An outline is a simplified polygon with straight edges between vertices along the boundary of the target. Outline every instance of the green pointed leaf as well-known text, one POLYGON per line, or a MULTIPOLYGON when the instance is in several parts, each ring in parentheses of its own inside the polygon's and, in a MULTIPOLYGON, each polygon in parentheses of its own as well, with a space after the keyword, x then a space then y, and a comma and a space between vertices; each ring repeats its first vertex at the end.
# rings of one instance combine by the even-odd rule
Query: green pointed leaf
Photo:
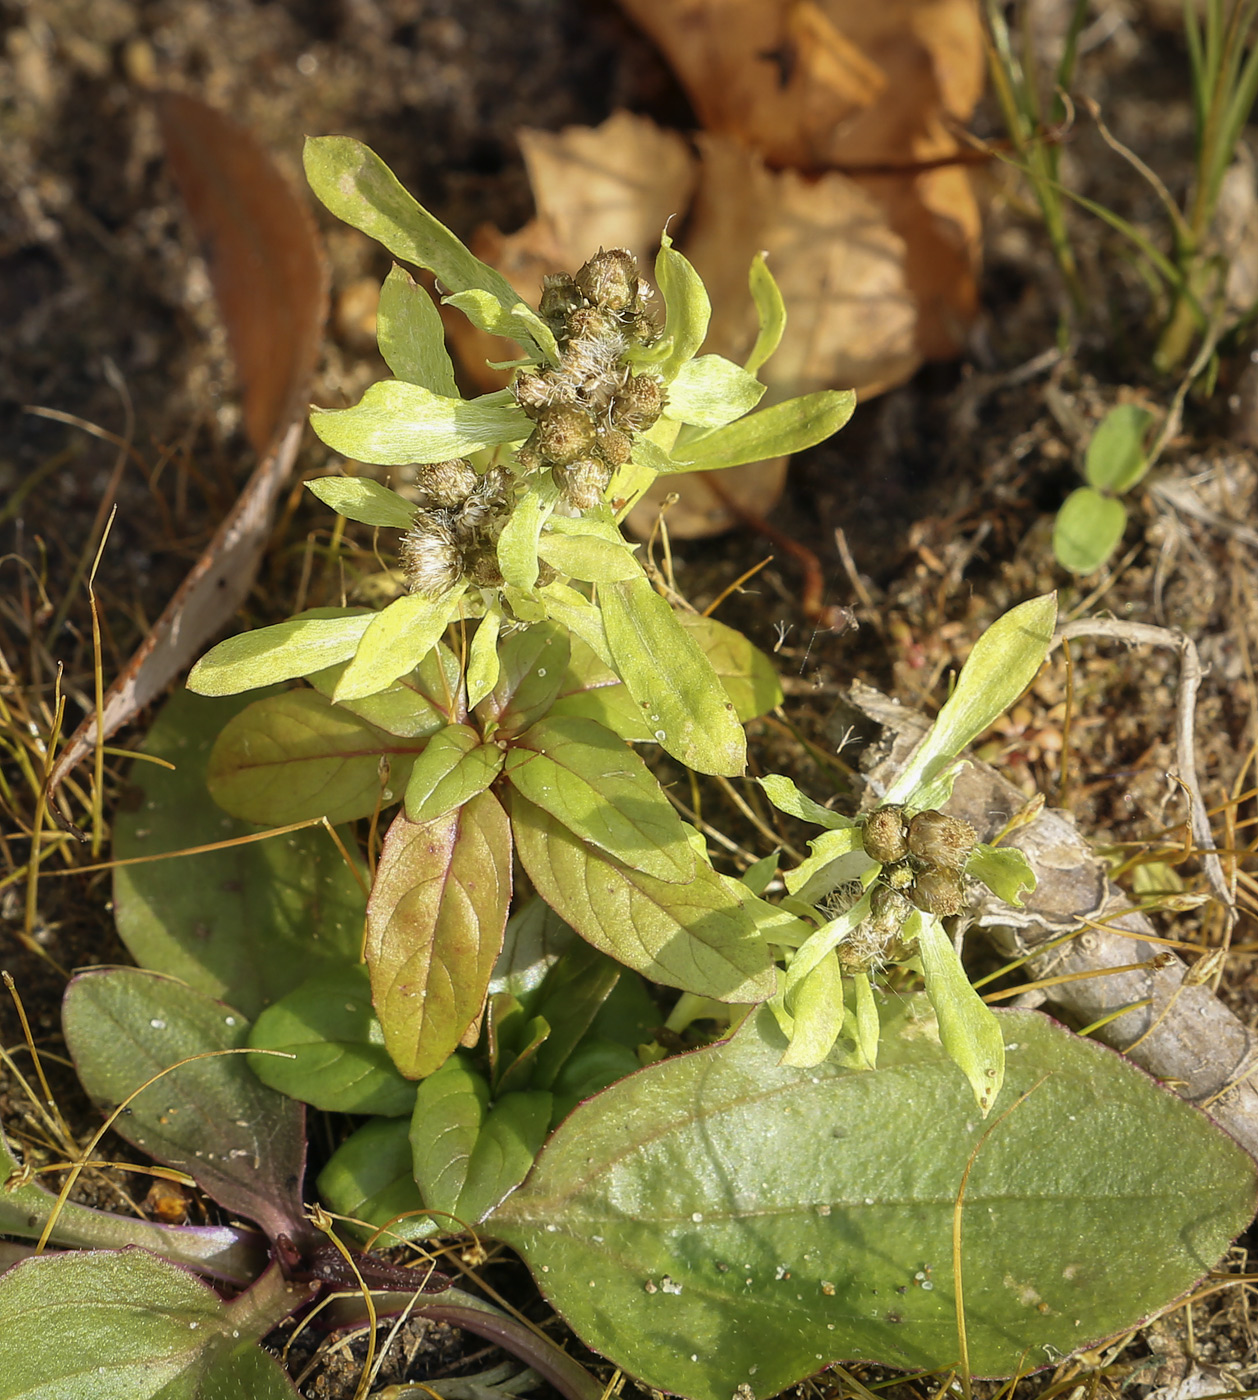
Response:
POLYGON ((465 725, 451 725, 433 736, 412 770, 405 797, 405 808, 408 819, 416 823, 431 822, 457 809, 473 797, 487 789, 503 766, 504 752, 496 744, 484 744, 475 729, 465 725))
MULTIPOLYGON (((297 1103, 265 1086, 251 1071, 245 1055, 223 1055, 182 1064, 138 1095, 114 1124, 114 1130, 153 1159, 192 1175, 203 1189, 227 1209, 260 1223, 270 1237, 301 1230, 300 1186, 306 1157, 302 1110, 297 1103)), ((131 968, 108 968, 81 973, 69 984, 62 1009, 65 1038, 84 1089, 95 1102, 114 1108, 152 1077, 189 1057, 246 1045, 250 1024, 241 1013, 172 979, 131 968)))
POLYGON ((808 842, 812 854, 800 865, 784 874, 784 883, 791 894, 807 904, 816 904, 844 884, 861 879, 877 864, 864 851, 861 830, 853 824, 828 831, 808 842))
POLYGON ((437 600, 421 594, 410 594, 396 600, 374 616, 369 627, 364 632, 352 659, 337 683, 332 698, 335 703, 365 698, 384 690, 400 677, 414 669, 437 643, 452 619, 458 614, 460 601, 466 585, 461 581, 452 591, 437 600))
MULTIPOLYGON (((376 1230, 388 1226, 385 1236, 379 1241, 380 1247, 406 1240, 423 1238, 448 1226, 448 1222, 417 1213, 399 1221, 396 1216, 423 1210, 424 1201, 414 1180, 410 1139, 411 1119, 407 1118, 373 1118, 359 1128, 337 1148, 316 1180, 320 1196, 331 1211, 348 1219, 345 1227, 362 1243, 376 1230)), ((415 1098, 415 1086, 411 1085, 411 1099, 415 1098)))
POLYGON ((416 202, 377 155, 359 141, 343 136, 307 138, 304 153, 305 172, 315 194, 333 214, 382 244, 395 256, 434 272, 442 285, 454 293, 476 287, 490 292, 506 308, 518 303, 519 295, 502 275, 473 256, 459 239, 416 202))
POLYGON ((366 477, 330 476, 309 480, 304 484, 315 496, 339 515, 375 527, 408 530, 415 519, 415 506, 397 493, 366 477))
POLYGON ((511 819, 520 860, 538 892, 587 942, 653 981, 729 1002, 752 1002, 772 994, 777 978, 749 915, 706 863, 696 860, 694 879, 683 885, 665 883, 615 861, 575 837, 546 812, 512 792, 511 819))
POLYGON ((358 819, 398 800, 424 741, 393 736, 334 704, 312 689, 300 689, 256 701, 226 724, 210 755, 207 776, 209 794, 229 815, 258 824, 279 826, 322 816, 335 823, 358 819))
POLYGON ((444 397, 457 398, 459 394, 452 363, 444 343, 444 330, 440 315, 431 297, 405 270, 395 264, 382 286, 377 311, 377 337, 381 354, 396 379, 416 384, 444 397))
POLYGON ((852 974, 855 1002, 855 1027, 857 1048, 868 1069, 876 1068, 879 1042, 881 1033, 881 1023, 870 979, 867 973, 859 971, 852 974))
POLYGON ((512 786, 532 803, 546 811, 581 840, 658 880, 673 883, 691 880, 696 862, 680 818, 641 759, 618 737, 594 721, 577 718, 551 717, 543 719, 515 739, 506 760, 505 773, 512 786))
POLYGON ((708 659, 722 684, 739 720, 744 723, 768 713, 782 703, 783 695, 776 671, 770 659, 741 633, 712 618, 693 613, 676 614, 678 620, 708 659))
POLYGON ((745 369, 751 374, 756 374, 778 348, 785 330, 787 316, 785 303, 777 283, 768 267, 763 253, 757 253, 752 260, 749 275, 749 285, 759 322, 757 338, 745 363, 745 369))
POLYGON ((491 608, 485 615, 477 627, 470 646, 466 677, 466 703, 469 709, 473 708, 491 693, 498 682, 500 671, 498 644, 503 616, 499 608, 491 608))
POLYGON ((972 1155, 961 1219, 968 1358, 975 1375, 1009 1375, 1127 1329, 1185 1292, 1216 1260, 1255 1210, 1255 1166, 1247 1154, 1209 1121, 1118 1056, 1030 1011, 999 1014, 1011 1046, 1008 1097, 1033 1091, 987 1135, 918 997, 887 1002, 878 1070, 859 1069, 854 1055, 802 1070, 779 1064, 787 1043, 767 1009, 753 1015, 729 1043, 663 1062, 622 1081, 576 1109, 554 1133, 529 1180, 492 1214, 487 1228, 523 1255, 553 1304, 586 1343, 644 1384, 699 1400, 726 1400, 742 1386, 770 1396, 835 1360, 870 1360, 905 1369, 948 1370, 959 1362, 953 1272, 953 1209, 972 1155))
POLYGON ((344 410, 313 410, 309 420, 316 433, 331 449, 359 461, 383 465, 401 465, 413 462, 439 462, 466 455, 494 445, 521 441, 530 433, 532 425, 505 390, 469 401, 441 396, 424 387, 401 380, 383 380, 370 385, 357 405, 344 410))
POLYGON ((601 610, 593 605, 587 597, 567 584, 555 582, 538 589, 538 594, 550 619, 566 628, 599 658, 606 667, 612 667, 613 663, 605 632, 601 610))
POLYGON ((250 1016, 321 968, 357 960, 365 905, 366 873, 351 869, 327 832, 317 828, 187 856, 153 857, 253 835, 259 828, 225 816, 206 796, 206 761, 219 730, 248 703, 242 698, 212 701, 179 691, 162 708, 145 741, 144 752, 175 765, 172 769, 144 761, 133 764, 129 779, 137 799, 115 813, 112 855, 121 863, 113 873, 113 901, 119 934, 138 964, 177 977, 213 997, 228 1001, 250 1016))
POLYGON ((742 873, 741 880, 750 892, 757 896, 762 895, 777 873, 781 854, 780 850, 775 850, 771 854, 756 861, 742 873))
POLYGON ((1071 493, 1061 507, 1054 523, 1053 550, 1059 564, 1074 574, 1085 575, 1095 572, 1110 558, 1120 543, 1127 524, 1127 510, 1121 501, 1102 495, 1091 487, 1080 487, 1071 493))
POLYGON ((341 617, 294 618, 287 622, 241 634, 221 642, 195 664, 187 680, 187 689, 204 696, 225 696, 304 676, 352 657, 375 614, 366 610, 347 610, 341 617))
POLYGON ((668 416, 682 423, 711 428, 721 427, 755 409, 766 389, 751 373, 721 356, 712 354, 691 359, 682 366, 668 387, 668 416))
POLYGON ((591 582, 615 582, 644 576, 632 547, 622 540, 613 543, 593 536, 544 532, 540 535, 537 546, 537 555, 563 575, 591 582))
POLYGON ((474 326, 492 335, 515 341, 525 347, 537 347, 551 364, 559 364, 559 353, 553 332, 527 304, 517 299, 513 305, 506 307, 490 292, 476 288, 443 297, 443 303, 454 307, 463 313, 474 326))
POLYGON ((702 281, 689 261, 674 249, 670 236, 666 232, 661 235, 661 246, 655 262, 655 279, 665 303, 666 316, 663 340, 672 344, 667 356, 656 368, 666 385, 675 377, 683 365, 693 358, 706 337, 711 314, 711 303, 702 281))
POLYGON ((883 803, 908 802, 924 810, 938 805, 932 786, 967 746, 1018 699, 1036 676, 1051 644, 1056 617, 1056 593, 1050 593, 1030 600, 1010 610, 980 636, 959 674, 956 685, 931 727, 882 799, 883 803))
POLYGON ((1120 493, 1128 491, 1141 480, 1148 468, 1148 460, 1143 443, 1155 416, 1150 411, 1135 404, 1120 404, 1109 410, 1092 435, 1085 456, 1085 477, 1089 485, 1101 492, 1120 493))
POLYGON ((966 874, 984 884, 1001 899, 1010 904, 1022 906, 1022 890, 1034 890, 1037 885, 1037 877, 1025 853, 1016 847, 995 847, 980 843, 967 861, 966 874))
POLYGON ((538 547, 541 530, 558 502, 559 491, 548 470, 529 477, 526 489, 504 525, 497 544, 498 561, 505 581, 510 586, 526 591, 532 590, 538 578, 538 547))
POLYGON ((999 1095, 1005 1074, 1005 1046, 1000 1022, 972 986, 956 951, 937 917, 920 915, 905 925, 905 937, 913 937, 915 925, 927 993, 937 1016, 942 1046, 967 1077, 982 1114, 985 1118, 999 1095))
MULTIPOLYGON (((357 699, 337 701, 338 706, 389 733, 405 738, 425 738, 451 723, 461 722, 466 716, 459 660, 443 642, 438 642, 416 668, 375 694, 357 699)), ((321 694, 331 699, 345 670, 345 663, 312 674, 306 679, 321 694)))
POLYGON ((704 773, 739 774, 745 765, 745 737, 733 707, 705 655, 689 632, 679 623, 672 608, 644 578, 601 586, 599 593, 607 639, 617 669, 635 702, 640 706, 655 741, 689 767, 704 773))
POLYGON ((488 790, 438 820, 416 825, 401 815, 395 819, 385 839, 367 912, 366 953, 372 977, 373 998, 393 1062, 410 1079, 430 1074, 445 1061, 480 1012, 503 937, 511 891, 511 835, 505 812, 488 790))
POLYGON ((325 1111, 392 1116, 410 1113, 414 1102, 415 1086, 400 1075, 385 1052, 383 1032, 371 1006, 370 982, 366 968, 357 964, 317 975, 262 1012, 247 1039, 253 1048, 280 1051, 292 1059, 267 1054, 248 1058, 256 1077, 276 1091, 325 1111))
POLYGON ((476 714, 484 726, 506 734, 516 734, 547 714, 563 680, 570 655, 570 643, 564 628, 549 620, 509 632, 499 649, 500 671, 493 690, 479 705, 476 714))
POLYGON ((507 993, 522 1001, 528 999, 541 985, 552 966, 579 940, 571 928, 538 896, 532 895, 514 912, 508 922, 501 953, 496 963, 490 986, 491 993, 507 993))
POLYGON ((673 471, 710 470, 794 454, 825 440, 844 426, 854 410, 856 399, 851 391, 825 390, 776 404, 748 415, 725 426, 678 444, 671 454, 673 471))
POLYGON ((792 1020, 789 1044, 781 1060, 782 1064, 806 1068, 821 1064, 833 1047, 843 1024, 844 1008, 842 974, 837 955, 831 952, 819 960, 804 977, 786 991, 785 1007, 792 1020))
POLYGON ((304 1298, 299 1285, 281 1298, 282 1289, 268 1288, 269 1298, 256 1297, 260 1284, 230 1306, 187 1271, 138 1249, 31 1258, 0 1276, 0 1338, 5 1364, 0 1386, 2 1400, 57 1400, 91 1396, 92 1400, 210 1400, 229 1395, 244 1400, 296 1400, 297 1392, 278 1361, 255 1343, 304 1298))
POLYGON ((819 825, 832 830, 852 829, 855 825, 853 820, 820 805, 801 792, 790 778, 777 774, 770 774, 757 780, 775 807, 789 815, 806 822, 819 825))

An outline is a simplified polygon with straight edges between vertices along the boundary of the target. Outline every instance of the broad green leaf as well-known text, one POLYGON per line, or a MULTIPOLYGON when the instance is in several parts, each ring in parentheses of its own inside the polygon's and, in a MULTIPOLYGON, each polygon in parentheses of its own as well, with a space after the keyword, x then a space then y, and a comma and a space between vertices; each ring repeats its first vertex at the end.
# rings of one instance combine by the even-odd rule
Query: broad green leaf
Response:
POLYGON ((696 860, 694 879, 685 885, 668 884, 611 859, 575 837, 547 813, 513 792, 511 799, 512 826, 521 863, 537 891, 575 931, 600 950, 656 982, 729 1002, 753 1002, 773 994, 776 976, 749 915, 706 863, 696 860))
POLYGON ((1054 521, 1053 540, 1054 555, 1061 566, 1078 575, 1091 574, 1101 567, 1112 555, 1120 543, 1127 524, 1127 511, 1122 502, 1086 486, 1075 489, 1066 499, 1054 521))
POLYGON ((582 641, 573 638, 572 658, 550 711, 551 715, 580 717, 594 720, 626 740, 633 742, 654 742, 641 710, 617 675, 582 641))
POLYGON ((799 1067, 812 1067, 820 1064, 831 1051, 843 1025, 844 1003, 841 969, 836 953, 830 952, 819 960, 803 978, 788 990, 785 999, 786 1009, 792 1019, 789 1044, 780 1063, 799 1067))
POLYGON ((761 896, 777 873, 781 854, 780 850, 775 850, 770 855, 760 858, 744 871, 740 877, 743 884, 756 896, 761 896))
POLYGON ((775 807, 787 814, 803 821, 819 825, 831 830, 850 829, 856 825, 853 820, 820 805, 801 792, 790 778, 779 774, 770 774, 757 780, 775 807))
POLYGON ((212 701, 179 691, 162 708, 145 741, 144 752, 174 764, 174 769, 143 761, 133 764, 129 779, 137 797, 114 815, 112 856, 120 862, 141 858, 137 864, 120 864, 113 873, 113 899, 118 932, 138 964, 179 978, 213 997, 228 1001, 250 1016, 320 969, 358 959, 367 876, 350 868, 328 833, 319 828, 170 859, 143 859, 254 835, 259 828, 224 816, 206 796, 206 765, 211 746, 225 723, 248 703, 242 698, 212 701))
POLYGON ((536 346, 552 364, 559 364, 559 355, 553 332, 527 304, 517 299, 512 306, 506 307, 490 292, 476 288, 443 297, 443 303, 461 311, 473 325, 491 335, 515 341, 527 347, 536 346))
POLYGON ((615 989, 622 974, 621 965, 579 938, 550 969, 536 995, 530 999, 530 1008, 534 1015, 546 1020, 550 1033, 537 1052, 530 1078, 531 1087, 551 1090, 559 1073, 615 989))
POLYGON ((451 591, 437 600, 420 594, 410 594, 396 600, 374 616, 370 625, 364 632, 352 659, 337 682, 332 698, 335 703, 360 699, 383 691, 399 678, 414 669, 439 641, 450 622, 457 615, 465 584, 461 582, 451 591))
POLYGON ((706 656, 689 632, 678 621, 673 610, 644 577, 633 581, 600 586, 599 595, 607 639, 617 670, 635 702, 640 706, 653 737, 667 752, 696 771, 718 774, 739 774, 745 765, 745 736, 734 709, 706 656))
POLYGON ((1088 445, 1085 460, 1085 478, 1098 492, 1121 493, 1128 491, 1140 481, 1149 466, 1144 446, 1145 438, 1154 417, 1149 410, 1134 404, 1120 404, 1110 410, 1095 430, 1088 445))
POLYGON ((619 737, 592 720, 548 716, 517 737, 506 758, 505 775, 515 790, 550 814, 578 838, 604 850, 613 857, 663 882, 686 882, 694 875, 695 859, 679 816, 641 759, 619 737))
POLYGON ((858 1051, 868 1068, 876 1069, 881 1027, 881 1022, 869 975, 861 970, 852 974, 855 1004, 855 1038, 858 1051))
POLYGON ((454 292, 480 287, 492 293, 505 308, 517 303, 519 295, 503 276, 473 256, 460 240, 414 200, 380 158, 362 143, 345 136, 307 138, 304 153, 305 171, 313 192, 334 215, 378 241, 396 256, 432 271, 444 287, 454 292))
POLYGON ((212 1400, 229 1395, 244 1400, 296 1400, 297 1392, 278 1361, 255 1344, 303 1299, 300 1287, 258 1285, 229 1305, 187 1271, 138 1249, 38 1257, 24 1261, 0 1277, 0 1400, 79 1400, 212 1400))
MULTIPOLYGON (((114 1124, 115 1132, 156 1160, 193 1176, 204 1190, 227 1209, 259 1223, 270 1236, 299 1233, 302 1227, 300 1192, 305 1156, 302 1107, 264 1085, 250 1070, 247 1056, 232 1054, 199 1059, 171 1071, 137 1096, 114 1124)), ((189 1057, 246 1045, 250 1024, 241 1013, 173 979, 131 968, 108 968, 81 973, 68 985, 63 1006, 63 1032, 84 1089, 95 1102, 113 1108, 155 1075, 189 1057)))
POLYGON ((615 543, 594 536, 543 532, 537 542, 537 555, 563 575, 591 582, 612 582, 642 577, 644 572, 631 547, 622 540, 615 543))
MULTIPOLYGON (((418 1213, 396 1221, 397 1216, 422 1210, 424 1201, 414 1180, 410 1139, 411 1119, 407 1118, 373 1118, 359 1128, 337 1148, 316 1179, 320 1195, 331 1211, 348 1218, 346 1227, 362 1242, 377 1229, 389 1226, 378 1247, 402 1241, 421 1238, 447 1227, 449 1222, 418 1213)), ((415 1098, 415 1087, 411 1085, 411 1099, 415 1098)))
POLYGON ((685 363, 668 386, 668 413, 671 418, 686 424, 712 428, 722 427, 754 409, 765 392, 765 387, 751 373, 721 356, 711 354, 692 359, 685 363))
POLYGON ((1050 593, 1024 602, 1003 615, 979 637, 959 674, 954 690, 899 775, 882 798, 882 803, 910 802, 923 810, 938 805, 931 787, 968 745, 1006 711, 1033 681, 1051 645, 1056 616, 1056 593, 1050 593))
MULTIPOLYGON (((254 1279, 265 1261, 261 1238, 254 1232, 226 1226, 170 1226, 93 1209, 74 1201, 65 1201, 58 1210, 50 1240, 52 1246, 103 1250, 137 1246, 241 1288, 254 1279)), ((0 1194, 0 1233, 33 1241, 39 1238, 58 1197, 37 1178, 18 1185, 21 1164, 0 1129, 0 1182, 11 1183, 0 1194)))
POLYGON ((763 253, 757 253, 752 260, 749 275, 749 285, 759 322, 757 338, 745 363, 745 369, 751 374, 756 374, 778 348, 784 332, 787 318, 785 303, 777 283, 768 267, 763 253))
POLYGON ((209 796, 233 817, 263 825, 278 826, 323 816, 335 824, 364 817, 399 800, 424 741, 389 734, 307 688, 257 700, 227 723, 211 751, 207 774, 209 796))
POLYGON ((609 669, 613 665, 611 653, 607 640, 601 610, 580 592, 566 584, 555 582, 538 589, 538 593, 548 617, 568 630, 597 656, 609 669))
POLYGON ((666 231, 661 236, 661 245, 655 263, 655 279, 665 303, 666 316, 663 340, 670 343, 667 357, 656 368, 667 386, 683 365, 693 358, 705 339, 711 315, 711 303, 702 281, 689 261, 674 249, 666 231))
POLYGON ((811 854, 802 864, 785 873, 784 882, 789 892, 807 904, 815 904, 843 885, 863 877, 877 864, 864 852, 861 830, 853 824, 829 830, 809 842, 811 854))
POLYGON ((352 657, 364 633, 377 614, 357 609, 340 617, 299 618, 231 637, 214 647, 194 665, 187 680, 187 688, 197 694, 216 697, 230 695, 307 675, 352 657))
POLYGON ((678 613, 677 619, 707 657, 722 684, 739 720, 744 723, 768 713, 782 703, 783 696, 776 672, 770 659, 741 633, 712 618, 694 613, 678 613))
POLYGON ((1037 877, 1024 852, 1016 847, 1009 846, 995 847, 980 843, 967 861, 966 874, 980 881, 1005 902, 1020 906, 1022 902, 1022 891, 1036 889, 1037 877))
MULTIPOLYGON (((557 1125, 579 1103, 642 1067, 635 1050, 624 1044, 594 1036, 582 1040, 564 1064, 553 1086, 552 1126, 557 1125)), ((644 1042, 648 1037, 644 1035, 640 1040, 644 1042)))
POLYGON ((836 1360, 867 1360, 912 1370, 948 1370, 958 1363, 952 1220, 965 1169, 973 1156, 962 1209, 961 1258, 970 1367, 979 1376, 1019 1373, 1126 1329, 1188 1290, 1251 1219, 1256 1199, 1255 1164, 1235 1142, 1124 1059, 1032 1012, 1000 1012, 1001 1027, 1012 1048, 1004 1103, 1030 1095, 985 1135, 970 1096, 934 1035, 923 997, 887 1002, 877 1070, 860 1069, 852 1053, 803 1070, 779 1064, 787 1043, 767 1008, 752 1016, 727 1044, 668 1060, 622 1081, 576 1109, 555 1132, 526 1183, 493 1213, 486 1228, 522 1254, 554 1305, 586 1343, 646 1385, 700 1400, 727 1400, 741 1387, 768 1397, 836 1360))
POLYGON ((358 964, 317 975, 265 1010, 254 1025, 247 1041, 253 1048, 280 1051, 294 1058, 264 1055, 249 1058, 249 1064, 260 1080, 279 1092, 325 1111, 392 1116, 411 1113, 415 1094, 414 1085, 400 1075, 385 1052, 383 1032, 371 1006, 370 983, 366 968, 358 964))
POLYGON ((499 565, 506 584, 527 591, 534 587, 538 576, 538 547, 540 532, 558 502, 559 491, 549 471, 542 471, 529 478, 527 488, 504 525, 498 540, 497 549, 499 565))
POLYGON ((503 766, 504 751, 495 744, 482 742, 479 734, 468 725, 451 725, 431 737, 423 754, 415 762, 405 794, 405 809, 409 821, 419 823, 431 822, 455 810, 489 786, 503 766))
POLYGON ((466 455, 497 444, 517 442, 528 436, 532 425, 508 393, 500 392, 469 400, 441 395, 421 386, 401 380, 383 380, 370 385, 357 405, 344 410, 313 410, 309 420, 316 433, 331 449, 359 461, 383 465, 439 462, 466 455))
POLYGON ((468 1162, 467 1175, 459 1196, 455 1214, 466 1223, 477 1224, 522 1182, 532 1167, 550 1129, 552 1097, 548 1092, 531 1090, 505 1094, 492 1105, 482 1125, 468 1162))
POLYGON ((508 993, 523 1001, 536 991, 550 970, 565 952, 579 941, 573 930, 542 900, 535 895, 528 899, 510 916, 505 933, 503 947, 495 966, 490 985, 491 993, 508 993))
POLYGON ((570 655, 570 643, 566 630, 555 622, 546 621, 511 631, 503 640, 499 650, 500 670, 493 691, 478 705, 477 716, 486 727, 509 734, 519 732, 547 714, 563 680, 570 655))
POLYGON ((385 1043, 397 1067, 409 1078, 423 1078, 443 1063, 480 1012, 503 937, 511 891, 511 835, 506 815, 488 790, 438 820, 417 825, 399 814, 386 835, 367 912, 366 954, 371 973, 374 1003, 384 1029, 385 1043))
POLYGON ((825 390, 776 404, 748 415, 727 425, 677 445, 671 454, 673 471, 710 470, 794 454, 825 440, 844 426, 854 410, 856 399, 851 391, 825 390))
MULTIPOLYGON (((460 663, 448 646, 439 641, 415 669, 375 694, 358 699, 338 701, 338 705, 381 729, 404 738, 425 738, 449 723, 459 723, 466 717, 460 663)), ((346 667, 342 664, 312 674, 306 678, 321 694, 331 698, 346 667)))
POLYGON ((395 378, 419 385, 443 397, 458 398, 459 393, 451 361, 444 344, 444 330, 439 312, 429 294, 401 267, 394 265, 382 286, 377 311, 377 337, 381 354, 395 378))
POLYGON ((498 643, 504 614, 497 608, 491 608, 485 615, 477 627, 470 646, 466 676, 466 703, 469 708, 473 708, 492 692, 498 681, 500 670, 498 643))
POLYGON ((346 518, 375 527, 408 530, 414 521, 415 506, 397 493, 369 478, 342 476, 330 476, 309 480, 305 483, 308 490, 336 513, 346 518))
POLYGON ((1005 1046, 1000 1022, 972 986, 956 950, 937 917, 917 915, 905 925, 906 938, 916 934, 927 993, 936 1013, 941 1044, 967 1077, 982 1115, 986 1117, 1000 1092, 1005 1074, 1005 1046))

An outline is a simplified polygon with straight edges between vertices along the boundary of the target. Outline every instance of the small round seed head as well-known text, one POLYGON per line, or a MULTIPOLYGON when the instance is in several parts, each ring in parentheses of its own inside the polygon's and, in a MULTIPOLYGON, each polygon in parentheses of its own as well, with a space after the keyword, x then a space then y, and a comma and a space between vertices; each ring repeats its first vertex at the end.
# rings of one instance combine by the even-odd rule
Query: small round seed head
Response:
POLYGON ((636 258, 625 249, 602 250, 579 269, 575 277, 576 285, 588 300, 598 306, 610 311, 623 312, 636 310, 638 302, 638 268, 636 258))
POLYGON ((630 458, 633 443, 630 435, 615 428, 604 428, 599 431, 596 450, 600 458, 613 468, 623 465, 630 458))
POLYGON ((874 810, 867 816, 862 837, 864 849, 871 858, 886 865, 898 862, 908 855, 909 851, 903 808, 897 805, 888 805, 874 810))
POLYGON ((424 494, 428 505, 441 509, 453 509, 461 505, 476 486, 479 477, 469 463, 462 458, 447 461, 422 465, 418 470, 416 484, 424 494))
POLYGON ((969 823, 934 810, 928 810, 916 814, 908 824, 907 840, 910 852, 928 867, 959 872, 963 869, 976 844, 977 834, 969 823))
POLYGON ((579 308, 571 313, 566 322, 566 337, 569 342, 576 340, 592 340, 606 342, 610 336, 620 338, 623 346, 623 329, 620 319, 612 312, 604 308, 592 305, 579 308))
POLYGON ((663 410, 666 398, 664 388, 658 379, 648 374, 628 378, 613 400, 611 410, 611 422, 618 428, 630 431, 646 431, 657 421, 663 410))
POLYGON ((550 370, 531 371, 521 369, 511 387, 518 404, 529 416, 535 418, 548 407, 564 397, 566 385, 550 370))
POLYGON ((474 586, 489 588, 499 586, 504 582, 496 551, 491 544, 486 543, 469 554, 466 563, 466 573, 469 580, 474 586))
POLYGON ((606 464, 593 458, 584 458, 553 469, 552 475, 567 504, 578 510, 588 510, 600 504, 611 476, 611 470, 606 464))
POLYGON ((583 305, 583 297, 573 277, 565 272, 544 276, 539 311, 540 315, 557 334, 569 315, 583 305))
POLYGON ((897 934, 914 907, 902 893, 883 883, 876 883, 871 894, 871 921, 880 933, 887 935, 897 934))
POLYGON ((589 455, 596 438, 596 426, 589 413, 571 404, 554 404, 543 412, 539 419, 533 437, 543 459, 555 466, 562 466, 589 455))
POLYGON ((463 553, 454 540, 447 512, 435 510, 421 510, 416 513, 414 522, 402 539, 399 551, 399 561, 407 582, 409 592, 436 597, 445 593, 462 577, 464 569, 463 553))
POLYGON ((890 889, 897 891, 907 890, 912 884, 916 873, 910 861, 906 860, 882 867, 881 878, 890 889))
POLYGON ((868 920, 859 925, 837 945, 836 952, 840 966, 844 972, 865 972, 880 965, 884 960, 884 940, 868 920))
POLYGON ((960 914, 966 907, 964 884, 961 877, 956 871, 945 869, 928 869, 920 872, 907 892, 910 900, 921 910, 942 917, 960 914))

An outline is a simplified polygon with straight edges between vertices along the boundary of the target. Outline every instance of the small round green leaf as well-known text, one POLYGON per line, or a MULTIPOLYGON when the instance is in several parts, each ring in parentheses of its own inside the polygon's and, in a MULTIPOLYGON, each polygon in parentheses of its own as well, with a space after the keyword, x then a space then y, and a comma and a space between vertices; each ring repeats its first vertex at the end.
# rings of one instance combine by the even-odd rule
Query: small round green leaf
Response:
POLYGON ((1091 487, 1079 487, 1069 495, 1059 511, 1054 525, 1053 538, 1054 555, 1061 566, 1078 575, 1086 575, 1096 571, 1109 559, 1120 543, 1127 524, 1127 511, 1121 501, 1101 494, 1091 487))
POLYGON ((1085 477, 1089 485, 1103 492, 1120 494, 1129 490, 1143 477, 1148 466, 1144 443, 1154 415, 1148 410, 1135 404, 1120 404, 1109 411, 1094 432, 1088 446, 1085 461, 1085 477))

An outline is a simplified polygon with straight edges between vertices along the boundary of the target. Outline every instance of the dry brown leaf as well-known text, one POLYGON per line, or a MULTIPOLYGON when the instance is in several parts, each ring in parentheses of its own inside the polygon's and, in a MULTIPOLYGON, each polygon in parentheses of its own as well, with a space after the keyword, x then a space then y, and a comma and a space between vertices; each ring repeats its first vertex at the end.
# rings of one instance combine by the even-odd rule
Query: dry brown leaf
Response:
POLYGON ((261 459, 232 509, 143 642, 106 692, 100 718, 92 714, 74 733, 58 757, 47 784, 52 811, 60 783, 96 746, 153 701, 222 627, 249 592, 272 524, 276 500, 287 483, 303 430, 307 393, 327 314, 328 280, 326 266, 310 211, 251 134, 199 100, 180 94, 165 94, 159 101, 169 158, 199 238, 207 245, 213 284, 243 387, 245 428, 261 459))

